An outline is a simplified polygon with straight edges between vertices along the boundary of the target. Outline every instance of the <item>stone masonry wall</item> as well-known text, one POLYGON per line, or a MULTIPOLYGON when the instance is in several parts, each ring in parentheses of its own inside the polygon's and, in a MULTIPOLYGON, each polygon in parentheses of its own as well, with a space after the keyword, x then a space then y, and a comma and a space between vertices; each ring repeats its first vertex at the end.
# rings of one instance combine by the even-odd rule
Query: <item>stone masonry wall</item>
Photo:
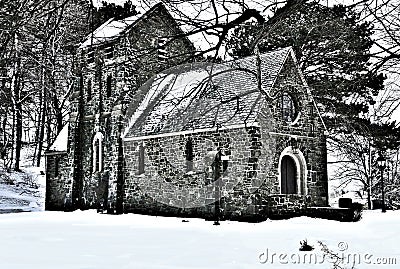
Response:
POLYGON ((47 153, 45 159, 46 157, 46 189, 45 210, 64 210, 68 208, 68 203, 71 202, 69 194, 70 194, 72 186, 72 181, 69 177, 69 172, 66 168, 67 164, 67 153, 60 153, 47 153))
POLYGON ((142 141, 128 141, 124 143, 125 169, 124 208, 126 212, 158 212, 159 214, 168 213, 177 215, 183 212, 195 212, 200 215, 205 216, 212 213, 215 196, 214 186, 215 177, 212 162, 207 162, 207 154, 218 149, 230 159, 226 162, 222 161, 219 165, 221 172, 219 187, 221 195, 226 198, 221 206, 223 215, 227 215, 244 210, 251 195, 262 183, 266 176, 268 158, 259 158, 265 151, 258 137, 259 128, 240 129, 224 130, 217 132, 204 132, 195 134, 155 138, 142 141), (193 171, 187 171, 187 163, 185 155, 185 147, 189 138, 192 142, 194 155, 193 171), (145 150, 145 170, 144 174, 139 174, 138 160, 140 147, 142 142, 145 150))

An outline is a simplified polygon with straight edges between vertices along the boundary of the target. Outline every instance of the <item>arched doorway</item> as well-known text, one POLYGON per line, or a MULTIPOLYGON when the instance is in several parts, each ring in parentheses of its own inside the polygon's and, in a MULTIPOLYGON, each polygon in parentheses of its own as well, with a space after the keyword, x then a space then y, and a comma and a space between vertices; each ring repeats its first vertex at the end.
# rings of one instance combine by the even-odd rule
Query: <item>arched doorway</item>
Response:
POLYGON ((286 155, 282 157, 281 164, 281 193, 284 194, 294 194, 298 193, 297 186, 297 170, 295 161, 291 157, 286 155))

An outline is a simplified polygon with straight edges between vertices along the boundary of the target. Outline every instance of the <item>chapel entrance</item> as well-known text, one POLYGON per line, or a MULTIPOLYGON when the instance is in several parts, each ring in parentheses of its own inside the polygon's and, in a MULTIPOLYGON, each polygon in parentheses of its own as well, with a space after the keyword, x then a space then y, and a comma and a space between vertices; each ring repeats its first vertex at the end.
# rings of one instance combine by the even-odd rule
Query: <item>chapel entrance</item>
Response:
POLYGON ((297 192, 297 170, 295 162, 290 156, 283 156, 282 160, 281 161, 281 193, 284 194, 296 194, 297 192))

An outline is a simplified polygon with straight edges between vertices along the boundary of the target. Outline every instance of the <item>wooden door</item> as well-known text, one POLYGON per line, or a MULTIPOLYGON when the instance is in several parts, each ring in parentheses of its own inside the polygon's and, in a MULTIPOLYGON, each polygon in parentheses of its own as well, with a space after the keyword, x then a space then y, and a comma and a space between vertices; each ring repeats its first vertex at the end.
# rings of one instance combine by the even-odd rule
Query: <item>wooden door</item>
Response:
POLYGON ((296 194, 297 192, 297 184, 296 175, 297 177, 296 165, 294 161, 291 157, 287 156, 282 157, 281 166, 281 193, 284 194, 296 194))

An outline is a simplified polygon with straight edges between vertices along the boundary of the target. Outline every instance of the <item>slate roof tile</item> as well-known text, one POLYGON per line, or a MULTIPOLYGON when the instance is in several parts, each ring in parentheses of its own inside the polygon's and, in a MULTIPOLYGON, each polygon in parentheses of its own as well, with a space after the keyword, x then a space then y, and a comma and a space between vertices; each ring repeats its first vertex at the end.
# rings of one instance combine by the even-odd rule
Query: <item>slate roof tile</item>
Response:
MULTIPOLYGON (((251 124, 256 120, 259 108, 264 104, 265 96, 258 90, 256 56, 251 56, 246 58, 220 64, 202 63, 194 63, 174 67, 159 74, 151 79, 138 90, 147 94, 138 107, 131 106, 127 112, 127 126, 124 138, 146 136, 210 128, 226 127, 234 125, 251 124)), ((286 48, 260 55, 262 75, 262 89, 268 92, 272 87, 292 48, 286 48)))

